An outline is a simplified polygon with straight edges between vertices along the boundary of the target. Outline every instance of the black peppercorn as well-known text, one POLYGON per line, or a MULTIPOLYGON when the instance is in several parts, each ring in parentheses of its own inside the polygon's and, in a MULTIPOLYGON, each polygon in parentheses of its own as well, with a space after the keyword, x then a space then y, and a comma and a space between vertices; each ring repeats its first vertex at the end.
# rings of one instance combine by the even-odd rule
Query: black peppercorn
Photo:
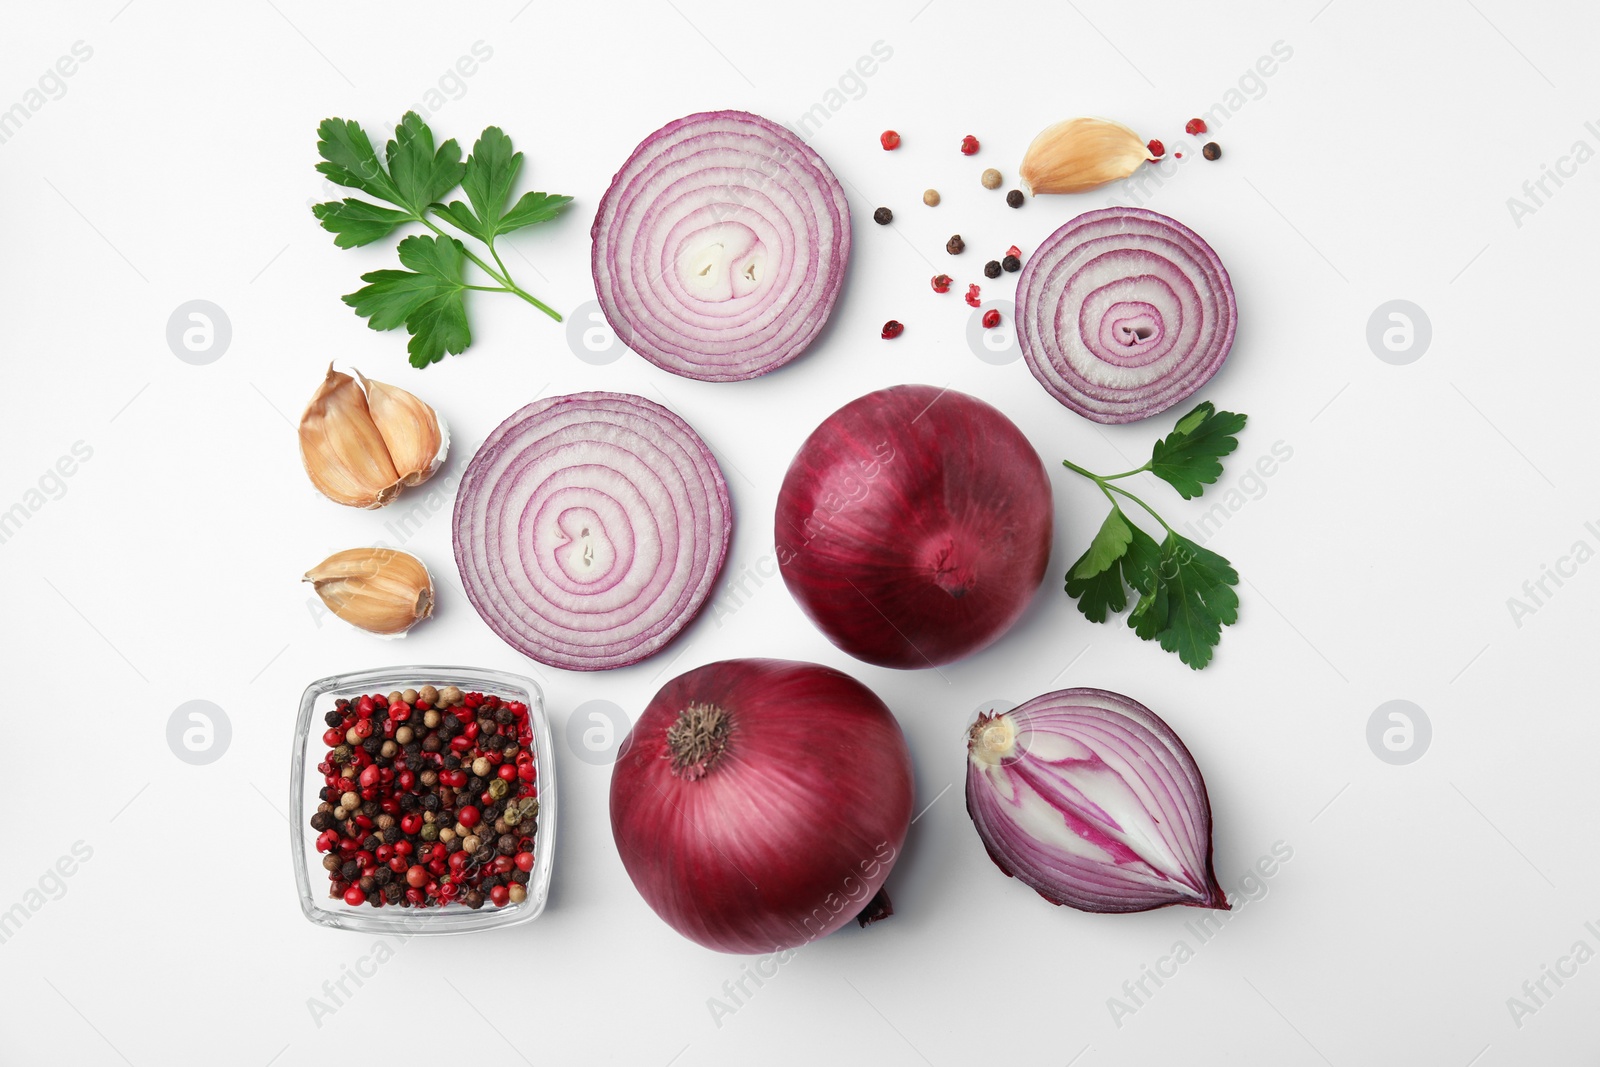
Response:
POLYGON ((341 794, 341 792, 325 785, 319 792, 319 798, 324 802, 337 802, 341 794))
POLYGON ((530 872, 523 871, 519 868, 513 870, 510 875, 511 880, 517 884, 522 885, 526 885, 530 880, 530 872))
POLYGON ((381 748, 383 743, 383 738, 376 736, 370 736, 362 742, 362 749, 369 755, 375 756, 381 748))
POLYGON ((989 260, 984 267, 984 273, 986 277, 991 279, 999 277, 1002 272, 1001 263, 997 260, 989 260))
POLYGON ((453 751, 444 755, 442 763, 443 767, 447 770, 454 770, 459 769, 461 762, 459 757, 453 751))
POLYGON ((403 812, 411 813, 420 810, 424 800, 413 794, 402 794, 399 800, 400 805, 403 812))
POLYGON ((1019 270, 1021 265, 1020 260, 1017 256, 1011 255, 1007 255, 1002 261, 1002 266, 1005 272, 1015 272, 1019 270))
POLYGON ((387 865, 381 865, 376 868, 373 876, 377 884, 381 886, 387 886, 392 880, 394 876, 394 872, 387 865))
POLYGON ((433 812, 439 811, 442 805, 441 797, 435 793, 430 793, 423 796, 420 801, 421 805, 426 811, 433 812))
POLYGON ((337 727, 343 724, 343 717, 338 711, 329 711, 325 716, 325 722, 330 727, 337 727))
POLYGON ((359 876, 359 865, 353 860, 347 860, 342 865, 340 871, 341 877, 347 882, 352 882, 359 876))
POLYGON ((415 761, 420 755, 423 749, 420 742, 413 741, 405 746, 403 750, 405 756, 408 762, 415 761))
POLYGON ((398 842, 402 836, 402 832, 398 826, 391 826, 381 831, 382 843, 392 845, 398 842))
POLYGON ((949 254, 954 255, 960 254, 964 249, 964 242, 960 235, 956 234, 947 241, 946 250, 949 254))
POLYGON ((362 848, 370 852, 375 851, 382 843, 381 838, 375 834, 370 834, 362 840, 362 848))
POLYGON ((387 903, 392 904, 403 903, 410 904, 405 900, 401 886, 397 883, 391 883, 384 885, 383 894, 387 903))
POLYGON ((472 910, 478 910, 484 905, 484 896, 476 890, 471 890, 466 893, 462 900, 465 905, 472 910))
POLYGON ((1013 208, 1020 208, 1024 202, 1024 195, 1020 190, 1014 189, 1006 193, 1006 201, 1007 205, 1013 208))
POLYGON ((1202 154, 1205 159, 1209 161, 1214 161, 1220 158, 1221 154, 1220 146, 1215 142, 1208 142, 1202 148, 1202 154))
POLYGON ((320 832, 328 829, 333 826, 335 822, 330 813, 322 812, 318 812, 311 817, 310 824, 311 828, 320 832))
POLYGON ((511 834, 503 834, 498 838, 497 851, 502 855, 512 855, 516 854, 518 842, 516 837, 511 834))
POLYGON ((480 737, 491 737, 497 734, 498 730, 497 724, 491 719, 484 718, 479 720, 480 737))
POLYGON ((373 876, 369 875, 360 878, 358 884, 362 891, 367 894, 371 894, 375 890, 377 883, 373 876))
POLYGON ((507 708, 503 707, 496 710, 494 718, 497 724, 502 726, 509 725, 514 721, 514 714, 507 708))
POLYGON ((429 734, 421 744, 421 750, 430 753, 437 753, 443 746, 439 737, 435 734, 429 734))
POLYGON ((381 807, 377 801, 373 800, 363 801, 361 808, 361 813, 367 817, 375 819, 381 812, 381 807))
POLYGON ((891 210, 886 207, 880 207, 875 210, 873 217, 875 222, 881 225, 886 225, 892 220, 893 214, 891 210))
POLYGON ((331 873, 340 871, 342 864, 338 856, 333 854, 329 854, 323 857, 322 864, 323 868, 331 873))

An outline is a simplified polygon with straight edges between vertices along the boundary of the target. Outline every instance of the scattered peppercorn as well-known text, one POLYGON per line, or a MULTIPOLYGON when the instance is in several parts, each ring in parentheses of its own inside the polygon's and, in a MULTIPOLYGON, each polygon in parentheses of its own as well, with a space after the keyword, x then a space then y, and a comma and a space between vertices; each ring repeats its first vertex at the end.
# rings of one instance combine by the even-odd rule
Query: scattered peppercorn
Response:
POLYGON ((1001 264, 999 260, 989 260, 984 267, 984 273, 986 277, 991 279, 999 277, 1002 271, 1001 264))
POLYGON ((1000 263, 1005 272, 1016 272, 1020 270, 1021 262, 1018 256, 1014 254, 1007 254, 1000 263))
POLYGON ((1001 313, 996 309, 990 309, 983 314, 981 322, 984 328, 988 329, 998 326, 1001 320, 1001 313))
POLYGON ((930 188, 925 191, 922 198, 925 205, 930 206, 936 206, 940 203, 941 199, 939 192, 935 189, 930 188))
POLYGON ((989 168, 983 171, 980 178, 981 183, 984 188, 992 190, 998 188, 1002 183, 1002 175, 997 169, 989 168))
POLYGON ((1019 189, 1013 189, 1006 194, 1006 202, 1009 207, 1016 208, 1020 208, 1024 202, 1024 194, 1019 189))
POLYGON ((1202 149, 1202 153, 1205 159, 1209 161, 1214 161, 1220 158, 1222 153, 1219 145, 1215 142, 1207 142, 1202 149))
POLYGON ((893 150, 899 147, 901 143, 901 137, 895 130, 886 130, 880 136, 880 143, 883 149, 887 151, 893 150))
POLYGON ((952 255, 957 255, 963 252, 965 247, 964 241, 960 235, 956 234, 949 239, 946 244, 946 252, 952 255))
POLYGON ((1184 154, 1180 151, 1175 151, 1173 154, 1175 159, 1182 159, 1184 154))
POLYGON ((980 295, 980 287, 976 284, 970 284, 965 297, 966 302, 973 307, 979 307, 981 302, 980 295))
POLYGON ((980 146, 977 138, 970 134, 963 137, 960 147, 962 154, 970 156, 974 154, 978 151, 980 146))
POLYGON ((940 274, 934 276, 931 281, 932 289, 937 293, 947 293, 952 283, 951 277, 947 274, 940 274))
POLYGON ((1147 149, 1152 156, 1159 158, 1165 154, 1165 147, 1161 141, 1156 139, 1152 139, 1147 144, 1147 149))
POLYGON ((884 339, 892 339, 901 335, 904 330, 904 326, 900 321, 890 319, 882 326, 881 337, 884 339))
POLYGON ((1199 118, 1192 118, 1185 124, 1185 133, 1192 136, 1206 133, 1208 128, 1205 122, 1199 118))
POLYGON ((893 214, 891 210, 886 207, 878 207, 873 214, 874 221, 880 225, 886 225, 893 219, 893 214))

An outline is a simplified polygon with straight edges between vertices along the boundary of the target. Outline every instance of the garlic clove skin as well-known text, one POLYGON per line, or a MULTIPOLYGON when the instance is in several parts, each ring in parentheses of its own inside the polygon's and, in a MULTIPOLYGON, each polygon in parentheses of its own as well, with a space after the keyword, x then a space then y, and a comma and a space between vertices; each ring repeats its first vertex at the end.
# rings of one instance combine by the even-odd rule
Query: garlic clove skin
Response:
POLYGON ((403 485, 412 487, 430 478, 443 463, 449 444, 448 430, 434 409, 411 393, 398 387, 369 379, 355 371, 366 392, 367 406, 386 448, 391 461, 403 485))
POLYGON ((392 501, 401 489, 401 480, 377 426, 372 419, 365 394, 350 376, 333 370, 331 363, 326 377, 304 412, 298 429, 302 461, 313 484, 325 496, 343 505, 369 509, 380 507, 392 501))
POLYGON ((427 568, 417 557, 395 549, 357 548, 335 553, 308 571, 304 578, 333 613, 353 626, 379 635, 400 635, 431 615, 434 603, 434 585, 427 568))
POLYGON ((1029 145, 1019 169, 1019 179, 1031 195, 1081 192, 1130 176, 1141 164, 1155 159, 1137 133, 1122 124, 1098 118, 1075 118, 1054 124, 1039 133, 1029 145))

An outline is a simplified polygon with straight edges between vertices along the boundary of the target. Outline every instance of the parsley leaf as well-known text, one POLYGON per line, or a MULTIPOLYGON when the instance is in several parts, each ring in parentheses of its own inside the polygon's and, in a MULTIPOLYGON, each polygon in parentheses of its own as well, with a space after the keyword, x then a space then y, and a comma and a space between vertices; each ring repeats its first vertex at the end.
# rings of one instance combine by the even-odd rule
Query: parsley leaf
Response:
MULTIPOLYGON (((1066 591, 1077 603, 1078 608, 1090 622, 1103 623, 1111 614, 1120 613, 1127 605, 1127 586, 1141 593, 1151 588, 1157 571, 1160 549, 1154 539, 1137 527, 1127 522, 1120 510, 1114 507, 1101 531, 1102 536, 1115 520, 1128 535, 1118 554, 1098 570, 1094 544, 1069 570, 1066 581, 1066 591)), ((1096 535, 1095 544, 1100 544, 1101 535, 1096 535)))
POLYGON ((1143 468, 1103 477, 1067 461, 1064 465, 1091 480, 1113 501, 1112 508, 1088 548, 1067 573, 1065 589, 1087 620, 1100 624, 1127 607, 1130 588, 1140 595, 1126 622, 1142 640, 1154 640, 1193 669, 1203 669, 1211 660, 1223 627, 1238 620, 1237 573, 1225 558, 1178 534, 1140 498, 1115 484, 1118 480, 1148 471, 1173 485, 1186 500, 1202 494, 1204 485, 1214 483, 1222 474, 1221 458, 1235 450, 1247 416, 1218 411, 1205 402, 1179 420, 1173 432, 1154 446, 1152 461, 1143 468), (1118 496, 1136 504, 1162 524, 1167 536, 1160 544, 1128 520, 1117 501, 1118 496))
POLYGON ((398 227, 414 219, 407 213, 353 198, 342 199, 313 206, 313 213, 321 221, 323 228, 335 234, 335 244, 342 248, 358 247, 382 239, 398 227))
POLYGON ((493 249, 494 236, 557 217, 573 198, 539 192, 526 193, 506 210, 524 159, 500 128, 486 128, 465 163, 454 138, 436 145, 434 133, 414 111, 405 113, 380 160, 367 133, 354 121, 330 117, 319 125, 317 170, 331 181, 395 206, 389 207, 354 197, 314 205, 313 213, 342 249, 378 242, 406 224, 419 223, 435 236, 405 236, 397 249, 404 270, 380 270, 362 275, 366 286, 342 298, 376 330, 405 327, 411 335, 408 347, 413 365, 422 367, 465 349, 472 342, 464 300, 467 289, 512 293, 560 322, 562 316, 517 285, 493 249), (437 217, 484 243, 492 264, 434 224, 437 217), (492 279, 495 285, 468 284, 464 272, 468 260, 492 279), (464 187, 470 204, 441 201, 458 186, 464 187))
POLYGON ((571 197, 535 192, 526 193, 506 212, 506 206, 523 163, 523 153, 512 151, 511 140, 497 127, 490 126, 483 131, 468 158, 462 185, 471 205, 456 200, 440 209, 458 227, 492 247, 495 236, 554 218, 572 201, 571 197))
POLYGON ((1178 654, 1183 663, 1200 670, 1210 662, 1213 648, 1220 642, 1221 627, 1238 621, 1238 598, 1233 588, 1238 582, 1238 575, 1226 559, 1177 534, 1171 532, 1161 545, 1156 582, 1139 600, 1127 622, 1143 640, 1158 639, 1163 649, 1178 654))
POLYGON ((382 270, 361 275, 367 286, 342 298, 376 330, 388 330, 404 325, 412 336, 408 344, 411 364, 419 368, 442 359, 446 351, 458 355, 472 342, 464 305, 464 249, 459 241, 448 237, 409 236, 399 243, 399 260, 412 271, 382 270))
POLYGON ((1154 445, 1149 471, 1174 486, 1185 500, 1202 495, 1204 485, 1215 483, 1222 473, 1221 459, 1234 451, 1239 443, 1235 435, 1243 429, 1247 419, 1246 415, 1216 411, 1211 403, 1204 402, 1182 418, 1169 436, 1154 445))

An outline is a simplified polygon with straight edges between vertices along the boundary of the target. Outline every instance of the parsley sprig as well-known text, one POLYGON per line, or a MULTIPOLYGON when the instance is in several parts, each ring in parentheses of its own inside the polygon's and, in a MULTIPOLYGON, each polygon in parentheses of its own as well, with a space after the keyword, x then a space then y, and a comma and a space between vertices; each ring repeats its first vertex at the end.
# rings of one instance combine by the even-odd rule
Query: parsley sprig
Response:
POLYGON ((1065 588, 1086 618, 1098 624, 1127 608, 1129 588, 1139 595, 1127 623, 1142 640, 1156 640, 1194 670, 1208 665, 1224 625, 1232 625, 1238 617, 1237 573, 1226 559, 1176 532, 1154 509, 1116 482, 1146 472, 1171 484, 1185 500, 1196 498, 1222 475, 1221 459, 1235 450, 1248 416, 1217 410, 1206 401, 1179 420, 1173 432, 1155 443, 1150 461, 1136 469, 1112 475, 1100 476, 1066 460, 1065 466, 1095 483, 1111 503, 1111 510, 1090 545, 1067 573, 1065 588), (1158 522, 1166 534, 1160 544, 1127 518, 1121 507, 1123 499, 1135 504, 1158 522))
POLYGON ((313 212, 341 249, 371 244, 410 224, 420 224, 434 235, 410 235, 399 241, 397 252, 404 270, 380 270, 361 275, 366 286, 341 298, 376 330, 408 329, 410 362, 420 368, 442 359, 445 353, 460 354, 472 341, 464 303, 467 290, 512 293, 560 322, 561 315, 517 285, 495 247, 496 237, 557 217, 573 198, 531 191, 512 202, 512 192, 525 158, 498 127, 486 127, 464 163, 454 138, 436 147, 433 132, 415 112, 407 112, 386 145, 382 163, 365 131, 355 122, 332 117, 320 123, 317 170, 338 185, 360 191, 393 207, 351 197, 315 205, 313 212), (438 218, 484 245, 488 261, 436 224, 438 218), (497 284, 484 285, 466 282, 465 262, 472 262, 497 284), (460 185, 468 200, 442 201, 460 185))

